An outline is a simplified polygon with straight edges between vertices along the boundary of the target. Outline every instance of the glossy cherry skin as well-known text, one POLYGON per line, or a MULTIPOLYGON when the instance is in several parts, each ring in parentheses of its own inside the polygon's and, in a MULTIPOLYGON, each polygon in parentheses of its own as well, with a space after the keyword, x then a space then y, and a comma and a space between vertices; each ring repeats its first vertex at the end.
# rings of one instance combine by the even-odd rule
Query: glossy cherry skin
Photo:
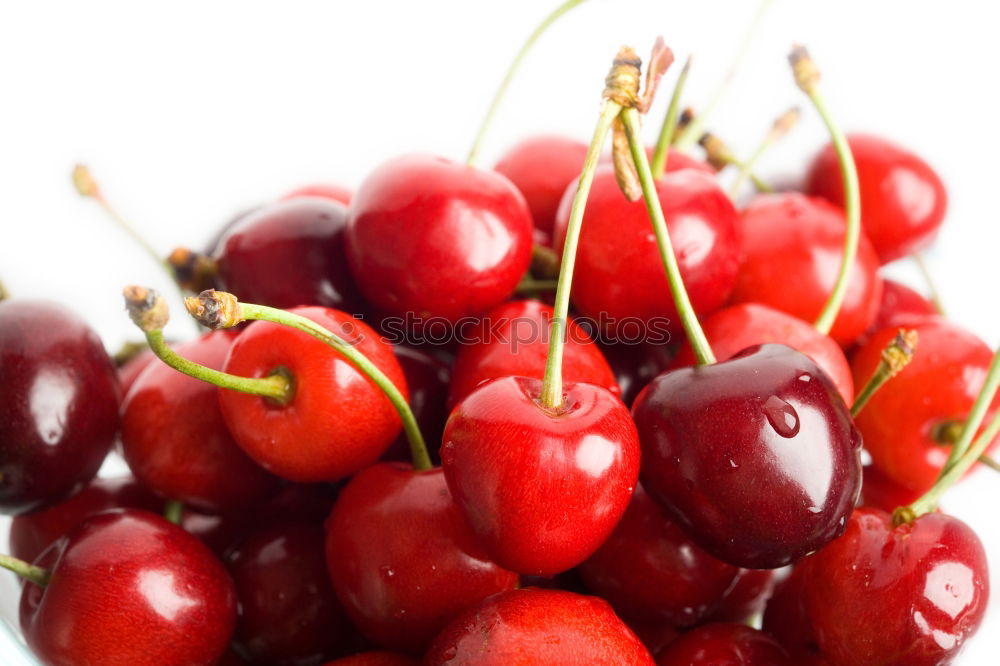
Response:
POLYGON ((333 587, 352 621, 365 636, 388 648, 420 655, 437 633, 459 612, 495 593, 514 588, 518 577, 489 560, 485 550, 479 545, 451 497, 441 468, 418 472, 403 463, 379 463, 360 472, 345 486, 326 523, 326 561, 333 587))
POLYGON ((477 316, 509 297, 529 266, 532 242, 532 218, 523 197, 506 177, 433 156, 411 155, 396 158, 379 167, 365 179, 352 201, 347 233, 347 251, 351 269, 366 299, 391 314, 404 315, 410 311, 420 318, 440 317, 452 323, 466 316, 477 316))
POLYGON ((620 397, 626 406, 631 406, 640 391, 656 376, 668 368, 673 358, 674 348, 661 344, 642 344, 638 345, 618 344, 607 344, 598 345, 611 368, 621 392, 620 397))
POLYGON ((235 623, 236 602, 232 581, 219 561, 196 538, 156 515, 131 508, 98 513, 50 546, 35 563, 53 572, 46 588, 29 583, 23 587, 20 605, 20 623, 29 646, 45 663, 57 666, 145 666, 185 666, 214 664, 226 650, 235 623))
POLYGON ((608 390, 585 383, 563 384, 563 407, 553 410, 540 406, 541 381, 522 377, 506 377, 483 384, 455 407, 446 425, 441 452, 442 464, 451 492, 480 542, 496 563, 523 574, 555 574, 571 568, 589 557, 609 536, 631 500, 637 480, 640 456, 638 438, 627 408, 608 390))
POLYGON ((56 303, 13 299, 0 302, 0 400, 4 414, 0 421, 0 512, 17 515, 53 503, 83 487, 96 473, 111 446, 117 431, 120 388, 116 370, 96 333, 74 313, 56 303))
MULTIPOLYGON (((862 227, 883 264, 925 248, 933 239, 943 220, 947 206, 947 192, 941 180, 934 170, 918 156, 891 142, 873 135, 856 133, 847 137, 858 172, 862 227)), ((817 155, 810 166, 806 188, 810 194, 823 197, 840 206, 844 205, 843 182, 835 152, 829 143, 817 155)))
MULTIPOLYGON (((433 462, 439 459, 438 450, 448 413, 447 402, 452 370, 450 364, 428 351, 408 345, 394 344, 393 350, 405 376, 409 392, 409 404, 427 444, 433 462)), ((382 457, 382 461, 411 461, 409 443, 404 432, 399 435, 382 457)))
MULTIPOLYGON (((519 376, 543 379, 548 354, 553 308, 538 301, 510 301, 492 309, 479 322, 462 329, 462 338, 469 341, 460 346, 455 361, 449 395, 449 405, 453 407, 483 382, 500 377, 519 376)), ((598 347, 590 338, 587 331, 574 320, 570 318, 563 354, 563 379, 568 382, 584 382, 600 386, 618 396, 620 391, 613 372, 598 347)))
POLYGON ((283 195, 279 200, 284 201, 307 197, 323 198, 344 204, 345 206, 350 204, 352 196, 352 191, 348 188, 341 185, 329 183, 316 183, 297 188, 283 195))
POLYGON ((901 485, 890 479, 883 474, 874 466, 869 464, 863 468, 863 477, 862 494, 858 505, 879 509, 891 513, 897 508, 911 504, 919 498, 923 493, 901 485))
POLYGON ((386 651, 369 651, 327 662, 322 666, 419 666, 420 662, 409 656, 398 653, 386 651))
MULTIPOLYGON (((854 383, 850 366, 840 346, 830 337, 819 332, 812 324, 768 306, 756 303, 743 303, 718 310, 702 321, 703 330, 717 359, 725 361, 750 346, 768 343, 776 343, 788 346, 807 355, 823 369, 837 388, 841 396, 848 404, 852 403, 855 394, 854 383)), ((685 367, 695 365, 696 359, 689 343, 684 341, 672 363, 672 367, 685 367)))
MULTIPOLYGON (((215 386, 183 374, 158 361, 149 366, 135 382, 122 404, 122 440, 124 457, 136 478, 164 498, 177 500, 194 508, 214 513, 233 511, 261 502, 278 490, 279 480, 256 463, 237 445, 225 424, 219 405, 218 390, 215 386)), ((216 331, 190 342, 176 345, 175 350, 186 358, 216 370, 221 369, 235 336, 231 331, 216 331)))
POLYGON ((720 602, 710 614, 707 619, 713 622, 736 622, 745 623, 751 618, 763 611, 766 601, 772 591, 774 583, 774 571, 765 569, 740 569, 733 583, 723 596, 720 602))
MULTIPOLYGON (((680 334, 682 327, 673 302, 649 217, 643 201, 629 202, 620 191, 610 165, 597 168, 585 213, 577 253, 572 299, 581 314, 599 322, 612 339, 634 343, 651 335, 680 334)), ((656 185, 683 280, 696 313, 703 316, 724 304, 735 283, 740 261, 737 235, 738 216, 731 202, 711 175, 691 169, 667 173, 656 185)), ((575 184, 566 191, 557 217, 555 247, 563 246, 572 200, 576 190, 575 184)))
POLYGON ((938 319, 940 315, 933 303, 914 290, 907 286, 890 279, 884 279, 883 284, 883 291, 877 314, 873 322, 865 333, 855 341, 856 347, 865 344, 872 334, 886 328, 898 328, 911 326, 915 324, 938 319))
POLYGON ((734 582, 738 569, 713 557, 694 544, 659 505, 654 502, 639 485, 624 515, 613 532, 599 549, 578 568, 588 589, 610 603, 623 618, 668 623, 679 628, 694 625, 719 603, 728 589, 734 582))
POLYGON ((244 216, 225 234, 213 256, 217 263, 220 287, 237 295, 241 301, 285 308, 306 305, 314 305, 349 310, 359 305, 360 298, 347 265, 344 246, 348 212, 345 206, 329 199, 305 197, 267 204, 244 216))
POLYGON ((254 663, 284 666, 311 664, 349 651, 355 632, 338 602, 329 580, 324 555, 324 532, 319 524, 293 521, 285 524, 269 526, 254 532, 235 548, 228 559, 228 568, 233 578, 239 604, 234 644, 237 651, 254 663))
POLYGON ((840 534, 858 496, 861 481, 860 436, 840 395, 824 372, 807 356, 782 345, 769 344, 749 348, 730 360, 711 365, 670 371, 657 377, 638 398, 632 409, 642 444, 642 483, 651 496, 669 509, 692 539, 715 557, 745 568, 774 568, 785 565, 822 546, 840 534))
POLYGON ((766 634, 743 624, 731 623, 718 623, 701 626, 682 635, 669 645, 657 656, 656 666, 791 666, 795 664, 781 645, 766 634))
MULTIPOLYGON (((918 492, 930 489, 949 455, 949 447, 938 443, 934 437, 941 426, 955 420, 964 421, 981 389, 994 353, 977 337, 952 323, 940 319, 910 326, 918 335, 917 349, 910 363, 895 377, 881 388, 858 415, 856 421, 864 437, 865 446, 872 457, 872 464, 890 480, 918 492)), ((852 363, 856 384, 867 380, 876 368, 883 348, 897 334, 895 328, 880 331, 855 353, 852 363)), ((995 399, 989 414, 1000 408, 1000 399, 995 399)))
MULTIPOLYGON (((796 193, 782 193, 756 196, 743 211, 740 224, 741 247, 744 258, 732 296, 733 303, 751 302, 762 303, 812 323, 818 318, 834 287, 842 261, 846 223, 843 212, 825 200, 796 193)), ((862 334, 873 321, 878 310, 882 288, 882 280, 878 273, 878 257, 862 232, 859 242, 856 259, 851 268, 844 300, 829 335, 839 343, 846 345, 862 334)))
POLYGON ((989 594, 987 562, 983 547, 975 533, 962 521, 942 513, 925 514, 910 524, 893 528, 891 516, 881 510, 861 508, 851 517, 844 535, 804 562, 804 601, 822 652, 835 664, 872 664, 926 666, 950 663, 981 624, 989 594))
MULTIPOLYGON (((245 377, 265 377, 282 368, 293 378, 294 393, 288 404, 278 405, 265 398, 223 389, 219 389, 219 401, 226 424, 237 442, 257 463, 280 477, 299 482, 333 481, 346 477, 377 460, 401 431, 400 419, 385 394, 344 357, 323 342, 295 329, 264 321, 257 321, 248 326, 232 345, 224 367, 225 372, 245 377)), ((347 341, 379 368, 406 397, 407 391, 404 375, 389 345, 364 323, 341 311, 316 307, 304 307, 291 310, 316 322, 347 341)))
POLYGON ((135 381, 142 373, 156 358, 152 350, 147 348, 143 350, 133 357, 126 361, 118 367, 118 374, 121 387, 121 395, 126 396, 135 381))
POLYGON ((425 666, 564 666, 568 664, 585 664, 597 666, 611 666, 625 664, 640 666, 653 664, 652 657, 639 640, 615 614, 603 599, 563 591, 525 588, 496 595, 456 617, 438 636, 424 658, 425 666))

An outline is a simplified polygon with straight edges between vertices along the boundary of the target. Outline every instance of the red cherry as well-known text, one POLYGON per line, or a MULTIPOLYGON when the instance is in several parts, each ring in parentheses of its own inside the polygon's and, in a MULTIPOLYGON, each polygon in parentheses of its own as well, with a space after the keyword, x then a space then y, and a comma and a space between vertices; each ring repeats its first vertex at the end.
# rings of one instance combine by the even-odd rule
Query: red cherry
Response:
MULTIPOLYGON (((807 355, 824 370, 848 404, 853 402, 855 391, 851 370, 842 350, 830 337, 819 332, 809 323, 768 306, 755 303, 743 303, 716 311, 701 322, 705 335, 718 359, 725 361, 750 346, 768 343, 784 344, 807 355)), ((696 361, 691 345, 686 340, 679 350, 671 367, 683 367, 695 365, 696 361)))
POLYGON ((745 622, 759 613, 763 611, 766 602, 772 590, 774 581, 774 571, 765 569, 740 569, 733 583, 723 596, 721 602, 710 614, 707 619, 713 622, 745 622))
MULTIPOLYGON (((438 448, 448 414, 447 399, 452 371, 448 363, 430 352, 411 346, 395 344, 393 350, 405 376, 409 392, 409 403, 426 441, 435 445, 428 447, 433 462, 438 459, 438 448)), ((382 461, 400 461, 409 462, 411 458, 410 448, 405 433, 401 433, 382 457, 382 461)))
POLYGON ((483 384, 455 407, 446 425, 441 452, 442 464, 451 492, 480 542, 496 563, 524 574, 552 574, 567 570, 590 556, 608 537, 626 509, 635 488, 639 463, 639 447, 635 429, 626 407, 609 391, 587 383, 564 384, 562 407, 547 410, 540 402, 542 381, 520 377, 506 377, 483 384))
POLYGON ((127 509, 96 514, 44 551, 35 564, 51 571, 51 578, 44 588, 30 582, 23 588, 20 605, 20 623, 29 646, 45 663, 77 666, 117 664, 160 666, 214 664, 225 651, 233 631, 236 609, 233 585, 222 564, 195 538, 158 516, 143 511, 127 509))
MULTIPOLYGON (((752 302, 761 303, 811 322, 819 316, 834 286, 841 266, 846 226, 843 212, 823 199, 807 197, 796 192, 758 196, 743 210, 740 228, 743 262, 732 296, 733 303, 752 302)), ((829 335, 840 344, 848 344, 863 333, 874 320, 879 306, 882 288, 878 259, 869 241, 861 234, 856 259, 852 266, 844 301, 829 335)))
MULTIPOLYGON (((858 172, 863 229, 883 264, 922 249, 931 242, 943 220, 947 205, 947 194, 943 183, 931 167, 918 156, 897 145, 877 136, 865 134, 850 134, 847 138, 858 172)), ((810 194, 823 197, 840 206, 844 206, 843 183, 833 146, 828 144, 814 159, 809 171, 806 188, 810 194)))
POLYGON ((691 626, 703 619, 721 600, 734 581, 738 569, 713 557, 692 543, 666 512, 649 497, 640 485, 636 490, 627 510, 612 534, 596 552, 579 567, 579 572, 588 588, 611 604, 619 615, 627 619, 640 619, 644 622, 668 623, 677 627, 691 626))
POLYGON ((920 666, 950 663, 981 623, 986 608, 989 588, 986 555, 976 534, 959 519, 940 513, 929 513, 894 529, 890 515, 880 510, 862 508, 853 513, 844 535, 805 561, 804 598, 821 649, 833 663, 920 666))
POLYGON ((864 334, 855 341, 854 347, 848 352, 852 357, 857 348, 867 343, 873 334, 886 328, 907 328, 919 323, 938 319, 941 315, 933 303, 909 287, 890 279, 884 279, 883 284, 883 292, 876 318, 864 334))
MULTIPOLYGON (((401 425, 398 415, 382 391, 341 355, 321 341, 295 329, 259 320, 248 326, 232 345, 224 371, 243 377, 265 377, 279 370, 288 372, 293 379, 294 393, 288 404, 278 405, 265 398, 229 390, 219 390, 219 401, 226 423, 238 444, 259 464, 278 476, 299 482, 330 481, 346 477, 377 460, 400 431, 401 425)), ((291 311, 316 322, 350 342, 375 365, 406 395, 405 378, 391 347, 364 323, 341 311, 316 307, 303 307, 291 311)))
POLYGON ((116 370, 96 333, 80 318, 62 306, 54 303, 13 299, 0 301, 0 394, 3 416, 0 420, 0 513, 19 514, 56 502, 83 487, 96 473, 107 453, 117 432, 120 391, 116 370))
MULTIPOLYGON (((620 191, 611 166, 602 166, 596 171, 585 214, 578 248, 572 298, 580 313, 600 322, 609 335, 623 342, 637 342, 639 338, 681 333, 682 327, 670 291, 648 214, 643 201, 629 202, 620 191)), ((730 295, 739 266, 739 253, 736 234, 737 214, 731 202, 712 176, 692 169, 682 169, 665 175, 656 184, 684 283, 696 313, 701 316, 721 306, 730 295)), ((557 217, 555 247, 561 248, 564 242, 571 204, 576 191, 574 184, 566 191, 557 217)))
POLYGON ((411 657, 397 653, 385 651, 369 651, 327 662, 322 666, 419 666, 419 662, 411 657))
POLYGON ((785 346, 769 344, 749 348, 732 359, 712 365, 674 370, 658 376, 637 399, 632 411, 642 444, 642 483, 651 496, 666 506, 695 541, 717 558, 745 568, 777 568, 821 547, 840 534, 857 498, 861 480, 860 450, 861 438, 844 403, 826 374, 808 357, 785 346))
POLYGON ((518 576, 491 562, 463 519, 448 490, 441 468, 418 472, 403 463, 385 463, 366 468, 345 486, 326 523, 326 562, 335 591, 353 622, 363 634, 385 647, 420 654, 436 634, 460 611, 495 593, 515 587, 518 576))
POLYGON ((146 348, 118 367, 118 374, 122 396, 127 396, 130 389, 134 382, 141 374, 156 358, 151 349, 146 348))
POLYGON ((515 590, 496 595, 456 617, 438 636, 424 658, 425 666, 565 666, 569 664, 652 666, 653 660, 644 646, 602 599, 563 591, 528 588, 515 590))
MULTIPOLYGON (((278 489, 278 479, 260 467, 237 445, 226 426, 219 405, 218 390, 215 386, 187 376, 158 361, 149 366, 136 381, 122 404, 122 440, 124 457, 136 478, 163 497, 209 512, 225 512, 246 507, 264 500, 278 489)), ((229 330, 209 333, 194 341, 175 346, 176 351, 190 360, 220 370, 236 335, 229 330)))
POLYGON ((465 316, 477 316, 508 298, 528 268, 532 246, 531 217, 523 198, 506 177, 432 156, 413 155, 397 158, 381 166, 366 178, 353 199, 347 233, 347 252, 352 272, 365 296, 376 306, 396 316, 410 312, 421 318, 440 317, 452 323, 465 316))
POLYGON ((607 344, 598 346, 611 368, 621 392, 620 397, 626 406, 631 406, 639 393, 653 378, 668 368, 672 362, 673 348, 658 344, 607 344))
POLYGON ((787 578, 777 585, 766 605, 762 624, 763 630, 776 639, 795 659, 795 663, 804 665, 821 666, 827 663, 820 650, 804 598, 804 568, 796 565, 787 578))
POLYGON ((877 508, 890 513, 897 508, 909 505, 918 499, 923 493, 901 485, 888 478, 872 465, 866 465, 863 469, 863 481, 860 505, 873 508, 877 508))
POLYGON ((328 183, 316 183, 297 188, 287 193, 279 198, 280 201, 284 201, 307 197, 325 198, 346 205, 350 204, 352 196, 352 191, 348 188, 340 185, 328 183))
MULTIPOLYGON (((890 479, 917 492, 927 491, 937 478, 951 451, 936 440, 944 426, 954 422, 964 422, 982 386, 994 354, 980 339, 954 324, 938 319, 910 326, 918 335, 918 346, 912 360, 901 372, 878 391, 855 419, 874 466, 890 479)), ((854 355, 852 365, 856 383, 867 381, 879 363, 882 349, 897 333, 897 329, 885 329, 875 334, 854 355)), ((1000 407, 1000 399, 996 399, 989 413, 1000 407)))
MULTIPOLYGON (((469 395, 476 387, 488 380, 508 376, 519 376, 542 379, 548 357, 553 307, 536 301, 512 301, 491 309, 478 324, 462 329, 462 337, 470 341, 460 347, 455 361, 449 395, 449 404, 453 406, 469 395)), ((594 383, 619 396, 620 390, 611 369, 597 345, 592 342, 586 330, 574 321, 569 320, 563 359, 563 381, 594 383)))
POLYGON ((732 623, 718 623, 699 627, 682 635, 666 647, 656 660, 657 666, 793 666, 793 662, 784 648, 767 634, 742 624, 732 623))

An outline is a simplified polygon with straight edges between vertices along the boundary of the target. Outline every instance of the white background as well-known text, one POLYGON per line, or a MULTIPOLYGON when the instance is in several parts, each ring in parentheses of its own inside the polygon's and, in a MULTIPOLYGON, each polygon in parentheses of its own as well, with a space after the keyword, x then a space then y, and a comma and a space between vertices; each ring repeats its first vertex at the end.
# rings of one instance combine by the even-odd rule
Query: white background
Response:
MULTIPOLYGON (((462 160, 498 80, 521 41, 556 1, 507 0, 500 2, 383 0, 364 2, 8 2, 0 15, 0 279, 19 297, 47 297, 70 303, 96 327, 112 350, 133 333, 121 306, 120 289, 126 283, 150 284, 176 296, 158 268, 89 202, 79 198, 69 184, 70 167, 79 160, 89 163, 108 197, 165 253, 180 243, 198 247, 234 212, 308 182, 329 181, 355 186, 373 166, 398 153, 421 149, 462 160)), ((828 103, 844 128, 877 132, 901 141, 933 163, 949 185, 951 200, 946 226, 929 257, 952 318, 980 334, 993 347, 1000 339, 996 149, 1000 146, 995 87, 997 9, 994 3, 885 0, 776 0, 741 71, 710 125, 741 155, 749 152, 777 114, 793 104, 803 104, 804 120, 789 138, 763 160, 761 174, 795 176, 825 137, 820 124, 793 84, 784 57, 796 40, 807 45, 820 65, 828 103)), ((558 23, 533 52, 512 89, 486 145, 483 163, 488 166, 510 142, 536 131, 554 131, 589 138, 609 61, 620 44, 631 43, 644 55, 660 33, 681 59, 695 54, 685 102, 698 107, 722 77, 757 4, 749 1, 591 0, 558 23)), ((972 524, 987 545, 995 573, 1000 571, 1000 528, 992 512, 1000 499, 1000 479, 983 471, 948 496, 946 507, 972 524)), ((982 629, 958 663, 993 664, 1000 644, 1000 602, 994 603, 982 629)), ((652 117, 660 118, 678 67, 667 76, 652 117)), ((889 272, 921 288, 913 268, 901 261, 889 272)), ((16 603, 14 587, 6 579, 1 606, 9 613, 16 603)), ((192 329, 178 317, 168 332, 182 338, 192 329)))

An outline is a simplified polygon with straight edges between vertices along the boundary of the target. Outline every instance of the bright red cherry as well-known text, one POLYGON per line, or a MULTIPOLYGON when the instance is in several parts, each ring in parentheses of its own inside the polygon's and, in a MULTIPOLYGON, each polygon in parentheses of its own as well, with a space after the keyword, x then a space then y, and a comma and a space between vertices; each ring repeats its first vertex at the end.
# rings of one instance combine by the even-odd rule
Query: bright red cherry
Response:
POLYGON ((845 534, 804 562, 804 601, 822 652, 835 664, 877 664, 907 666, 927 666, 950 663, 981 624, 986 608, 989 591, 987 561, 983 546, 973 531, 959 519, 940 513, 927 513, 909 524, 893 527, 891 515, 880 510, 860 508, 851 516, 845 534))
POLYGON ((29 646, 46 664, 79 666, 121 664, 133 666, 186 666, 214 664, 226 650, 235 623, 236 603, 233 585, 223 566, 203 544, 180 528, 149 512, 127 509, 98 513, 50 546, 34 564, 52 572, 46 587, 31 583, 24 585, 20 605, 20 623, 29 646))
MULTIPOLYGON (((841 266, 846 226, 843 212, 825 200, 796 193, 758 195, 743 211, 740 226, 741 249, 744 257, 732 296, 733 303, 754 302, 767 305, 810 322, 819 316, 833 289, 841 266)), ((882 289, 882 280, 878 273, 878 258, 862 232, 858 246, 857 257, 851 268, 845 298, 829 335, 839 343, 846 345, 862 334, 873 321, 878 310, 882 289)))
POLYGON ((916 324, 938 319, 940 314, 933 303, 914 290, 893 280, 885 279, 883 283, 883 291, 877 315, 865 334, 856 340, 854 349, 866 344, 871 335, 886 328, 906 328, 916 324))
POLYGON ((351 204, 352 192, 349 188, 337 184, 327 183, 317 183, 300 187, 289 192, 282 196, 279 200, 284 201, 307 197, 323 198, 338 202, 347 205, 351 204))
MULTIPOLYGON (((937 478, 950 453, 948 433, 965 420, 982 386, 994 353, 977 337, 943 318, 909 326, 918 333, 918 346, 911 362, 895 377, 878 391, 855 419, 874 466, 892 481, 918 492, 927 491, 937 478)), ((866 344, 855 352, 852 363, 856 384, 867 381, 879 363, 882 350, 897 333, 897 329, 885 329, 872 336, 866 344)), ((989 414, 1000 408, 1000 399, 996 399, 989 414)))
MULTIPOLYGON (((944 185, 934 170, 918 156, 885 139, 870 134, 850 134, 847 138, 858 171, 862 227, 883 264, 922 249, 931 242, 942 222, 947 208, 947 195, 944 185)), ((809 171, 806 188, 810 194, 823 197, 840 206, 844 206, 843 183, 833 146, 828 144, 814 159, 809 171)))
POLYGON ((420 318, 440 317, 452 323, 463 317, 479 315, 508 298, 529 267, 532 242, 531 216, 523 197, 505 176, 427 155, 409 155, 385 163, 366 178, 352 201, 347 233, 347 252, 351 269, 366 299, 389 313, 402 316, 409 312, 420 318))
POLYGON ((647 649, 602 599, 563 591, 525 588, 496 595, 456 617, 438 636, 424 658, 425 666, 565 666, 569 664, 652 666, 653 661, 647 649))
POLYGON ((793 662, 784 648, 776 641, 766 634, 743 624, 731 623, 717 623, 698 627, 680 636, 660 653, 656 661, 657 666, 793 666, 793 662))
POLYGON ((845 404, 827 375, 808 357, 785 346, 769 344, 749 348, 727 362, 670 371, 657 377, 637 399, 632 411, 642 444, 642 483, 651 496, 666 506, 695 541, 717 558, 745 568, 777 568, 821 547, 840 534, 857 498, 861 483, 860 438, 845 404))
POLYGON ((637 480, 640 457, 638 439, 627 408, 608 390, 587 383, 564 384, 562 406, 551 410, 540 404, 542 381, 521 377, 504 377, 480 386, 455 407, 446 425, 441 452, 442 464, 451 492, 480 542, 496 563, 524 574, 552 574, 567 570, 590 556, 608 537, 628 506, 637 480))
MULTIPOLYGON (((671 294, 648 214, 643 201, 629 202, 620 191, 611 166, 602 166, 597 169, 588 201, 578 248, 572 298, 580 313, 597 321, 608 334, 619 341, 634 343, 653 335, 680 334, 682 327, 671 294)), ((735 283, 740 261, 737 234, 738 217, 730 200, 712 176, 691 168, 665 174, 656 185, 687 292, 698 315, 704 315, 724 304, 735 283)), ((576 191, 575 185, 566 190, 557 218, 555 247, 561 248, 564 242, 571 204, 576 191)))
MULTIPOLYGON (((124 457, 136 478, 163 497, 180 501, 195 508, 214 513, 233 511, 258 503, 277 491, 279 480, 259 466, 237 445, 225 424, 219 405, 218 390, 215 386, 183 374, 156 360, 136 381, 122 404, 122 440, 124 457)), ((191 360, 214 369, 221 369, 235 336, 232 331, 210 332, 196 340, 176 346, 176 351, 191 360)))
MULTIPOLYGON (((470 394, 476 387, 488 380, 508 376, 519 376, 542 379, 548 356, 553 307, 536 301, 510 301, 492 309, 474 326, 462 327, 461 336, 469 342, 459 347, 453 370, 448 403, 453 406, 470 394)), ((563 354, 563 379, 570 382, 584 382, 601 386, 618 396, 620 391, 613 372, 596 344, 592 341, 584 328, 570 318, 563 354)))
POLYGON ((74 313, 56 303, 12 299, 0 301, 0 394, 3 416, 0 420, 0 512, 11 514, 25 513, 55 502, 83 487, 96 473, 110 448, 117 430, 120 390, 116 369, 95 332, 74 313))

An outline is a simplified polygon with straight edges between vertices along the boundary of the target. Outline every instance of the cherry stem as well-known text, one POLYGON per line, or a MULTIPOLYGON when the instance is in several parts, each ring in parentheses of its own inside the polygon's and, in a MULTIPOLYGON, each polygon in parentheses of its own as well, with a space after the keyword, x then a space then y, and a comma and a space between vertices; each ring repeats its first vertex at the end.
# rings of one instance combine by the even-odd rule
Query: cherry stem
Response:
POLYGON ((918 252, 913 252, 912 257, 927 286, 930 293, 930 300, 934 307, 941 316, 947 316, 940 294, 936 287, 936 285, 928 266, 922 254, 918 252))
POLYGON ((745 183, 747 179, 751 179, 757 189, 763 191, 771 191, 770 187, 764 190, 758 185, 761 181, 752 173, 752 169, 763 155, 797 123, 800 113, 798 107, 793 107, 777 118, 768 132, 748 159, 738 165, 738 171, 729 191, 730 197, 735 198, 745 183))
POLYGON ((524 58, 544 32, 563 15, 584 2, 586 0, 566 0, 545 17, 529 36, 515 56, 504 76, 492 100, 485 116, 474 139, 465 163, 471 166, 475 164, 486 134, 491 126, 503 98, 524 58))
POLYGON ((4 568, 31 582, 44 588, 47 585, 51 577, 51 572, 41 567, 35 566, 27 562, 11 556, 0 554, 0 567, 4 568))
POLYGON ((788 57, 798 86, 809 98, 827 128, 837 155, 842 178, 845 200, 846 229, 843 255, 839 273, 832 292, 814 325, 822 334, 829 334, 845 298, 851 269, 855 261, 860 235, 860 213, 858 176, 853 156, 845 136, 833 119, 819 90, 819 71, 803 46, 795 46, 788 57))
POLYGON ((163 516, 167 521, 179 526, 182 521, 184 507, 183 503, 177 500, 167 500, 164 507, 163 516))
POLYGON ((533 276, 543 279, 554 279, 558 277, 560 265, 560 261, 558 255, 550 248, 536 243, 532 246, 531 271, 533 276))
POLYGON ((698 142, 706 150, 706 161, 718 172, 729 166, 735 166, 741 171, 747 171, 750 179, 758 190, 762 192, 774 192, 773 188, 752 172, 746 162, 739 160, 731 151, 724 141, 716 135, 711 133, 705 133, 698 142))
POLYGON ((571 289, 578 242, 587 200, 602 150, 614 121, 621 114, 622 106, 613 100, 606 98, 586 156, 570 211, 556 291, 548 354, 540 398, 542 406, 552 409, 558 408, 563 403, 562 365, 571 289))
POLYGON ((0 284, 0 302, 10 297, 10 294, 1 281, 0 284))
POLYGON ((659 250, 667 275, 671 293, 687 337, 691 344, 698 362, 702 365, 715 363, 716 359, 694 311, 682 279, 672 245, 650 166, 642 140, 639 113, 635 108, 623 110, 620 117, 626 130, 633 159, 635 162, 648 213, 651 219, 659 250))
POLYGON ((670 150, 677 127, 677 119, 680 112, 680 103, 683 91, 689 72, 691 64, 691 58, 689 55, 680 73, 671 96, 666 114, 654 151, 651 166, 653 177, 658 180, 665 172, 670 150))
POLYGON ((851 408, 851 417, 856 417, 874 394, 890 379, 895 376, 910 362, 917 345, 918 335, 915 330, 900 330, 897 334, 882 351, 880 363, 861 391, 857 395, 851 408))
POLYGON ((558 286, 558 280, 536 280, 527 274, 519 283, 515 289, 515 293, 520 294, 532 294, 555 291, 558 286))

